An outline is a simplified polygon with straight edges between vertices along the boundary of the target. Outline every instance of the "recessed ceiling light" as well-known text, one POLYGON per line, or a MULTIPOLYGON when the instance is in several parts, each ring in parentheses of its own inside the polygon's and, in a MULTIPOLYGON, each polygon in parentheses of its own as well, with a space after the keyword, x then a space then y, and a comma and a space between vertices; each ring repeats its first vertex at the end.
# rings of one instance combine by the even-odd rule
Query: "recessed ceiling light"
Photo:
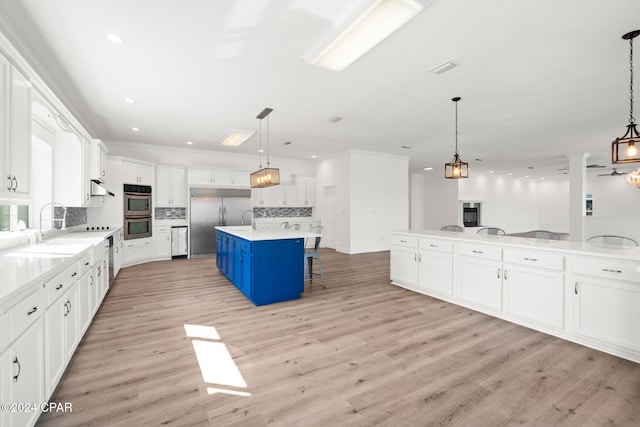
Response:
POLYGON ((493 174, 495 172, 491 170, 491 171, 488 172, 491 174, 493 174))
POLYGON ((424 167, 423 170, 428 171, 433 170, 433 167, 424 167))
POLYGON ((342 118, 344 117, 337 116, 335 116, 331 118, 330 117, 329 122, 334 123, 336 123, 344 119, 342 118))
POLYGON ((432 69, 431 71, 436 74, 440 74, 452 69, 452 68, 456 67, 456 64, 451 62, 447 62, 445 63, 440 65, 432 69))
POLYGON ((132 127, 131 130, 135 132, 138 132, 140 129, 136 127, 132 127))
POLYGON ((229 146, 237 146, 241 144, 255 134, 255 131, 233 131, 222 143, 222 145, 229 146))
POLYGON ((315 159, 317 156, 315 155, 313 155, 310 157, 315 159))
POLYGON ((286 141, 282 144, 287 145, 291 145, 292 143, 292 141, 286 141))
POLYGON ((411 147, 406 145, 402 145, 401 148, 406 149, 411 149, 411 147))
POLYGON ((119 36, 115 34, 108 34, 106 37, 108 41, 113 42, 111 43, 121 44, 123 41, 123 39, 119 36))
POLYGON ((132 103, 131 104, 135 102, 132 98, 124 98, 124 102, 128 103, 132 103))
POLYGON ((259 153, 263 153, 265 151, 263 149, 259 149, 258 151, 259 153))
POLYGON ((543 180, 546 178, 542 177, 539 179, 543 180))
POLYGON ((479 158, 476 158, 475 161, 477 161, 481 162, 483 160, 479 158))
POLYGON ((528 175, 526 175, 525 178, 530 178, 530 176, 528 175))
POLYGON ((508 176, 512 176, 513 174, 512 173, 508 173, 508 176))
POLYGON ((191 145, 195 144, 194 143, 193 141, 186 141, 186 144, 191 145))

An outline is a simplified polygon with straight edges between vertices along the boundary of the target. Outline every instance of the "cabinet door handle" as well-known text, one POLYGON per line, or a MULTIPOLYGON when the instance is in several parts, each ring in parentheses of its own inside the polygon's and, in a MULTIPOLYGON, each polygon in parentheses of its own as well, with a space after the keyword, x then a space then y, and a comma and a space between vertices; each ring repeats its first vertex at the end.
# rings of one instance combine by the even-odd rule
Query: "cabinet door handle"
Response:
POLYGON ((77 274, 77 272, 73 272, 73 275, 72 273, 71 277, 75 277, 77 274))
POLYGON ((421 253, 418 253, 418 261, 421 262, 421 253))
POLYGON ((72 305, 70 301, 71 300, 67 300, 67 303, 65 304, 68 304, 68 313, 72 312, 71 311, 72 305))
POLYGON ((497 271, 497 278, 500 279, 500 268, 498 268, 497 271))
POLYGON ((400 240, 401 243, 407 243, 407 241, 405 240, 400 240))
POLYGON ((418 254, 414 253, 414 262, 417 262, 417 255, 418 254))
POLYGON ((27 312, 27 315, 30 315, 36 312, 38 307, 36 306, 34 306, 31 310, 27 312))
POLYGON ((473 250, 472 251, 474 253, 481 254, 485 253, 483 251, 473 250))
POLYGON ((430 247, 434 247, 435 248, 440 247, 438 245, 430 244, 430 247))
POLYGON ((87 266, 91 263, 87 262, 84 262, 86 263, 83 265, 87 266))
POLYGON ((539 260, 535 258, 530 258, 526 257, 523 259, 527 261, 537 262, 539 260))
POLYGON ((18 182, 16 177, 14 175, 12 179, 13 180, 15 184, 13 188, 13 192, 16 192, 16 190, 18 187, 18 182))
POLYGON ((505 269, 503 274, 503 278, 506 280, 508 280, 507 274, 507 270, 505 269))
POLYGON ((62 288, 63 288, 63 284, 60 284, 54 289, 59 290, 62 288))
POLYGON ((603 268, 601 269, 603 272, 618 273, 622 273, 622 271, 621 270, 611 269, 603 268))
POLYGON ((578 291, 578 286, 579 286, 578 282, 575 282, 574 287, 574 291, 575 295, 578 295, 579 289, 578 291))
POLYGON ((98 266, 97 272, 97 276, 100 277, 101 273, 101 266, 98 266))
POLYGON ((65 301, 64 308, 64 317, 67 317, 69 313, 68 304, 67 306, 68 300, 66 303, 65 301))
POLYGON ((90 277, 90 281, 89 286, 93 286, 94 281, 94 277, 91 275, 90 277))
POLYGON ((10 175, 7 176, 8 183, 9 181, 9 186, 7 187, 7 191, 11 191, 12 189, 12 180, 10 175))
POLYGON ((18 360, 17 355, 14 359, 13 364, 17 364, 18 368, 18 370, 17 374, 13 376, 14 383, 15 382, 17 382, 21 372, 21 366, 18 360))

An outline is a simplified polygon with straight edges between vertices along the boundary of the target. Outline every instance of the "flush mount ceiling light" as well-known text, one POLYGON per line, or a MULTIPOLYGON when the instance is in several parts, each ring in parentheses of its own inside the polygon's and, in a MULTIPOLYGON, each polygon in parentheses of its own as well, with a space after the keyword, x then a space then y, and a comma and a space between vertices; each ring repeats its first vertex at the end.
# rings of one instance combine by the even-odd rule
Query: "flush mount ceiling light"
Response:
POLYGON ((322 38, 320 42, 304 57, 310 64, 336 71, 343 70, 422 11, 425 6, 413 0, 367 0, 341 23, 322 38))
POLYGON ((469 167, 468 163, 462 161, 458 153, 458 112, 457 103, 462 99, 459 97, 455 97, 451 99, 455 104, 455 151, 454 156, 451 162, 445 164, 445 178, 450 179, 459 179, 468 178, 469 174, 469 167))
POLYGON ((450 70, 455 67, 456 67, 456 64, 451 62, 447 62, 445 63, 440 65, 436 67, 431 70, 434 74, 440 74, 450 70))
POLYGON ((630 114, 629 123, 627 126, 627 132, 621 137, 615 139, 612 143, 612 164, 640 162, 640 153, 636 144, 640 144, 640 135, 638 132, 633 114, 634 101, 633 100, 633 39, 640 34, 640 30, 636 30, 625 34, 621 37, 630 42, 630 57, 629 61, 630 67, 630 114))
POLYGON ((259 141, 260 146, 259 153, 259 170, 250 174, 250 184, 251 188, 261 188, 279 185, 280 181, 279 173, 279 169, 275 168, 270 168, 269 153, 269 114, 274 110, 271 108, 265 108, 255 117, 259 119, 260 126, 259 131, 260 136, 259 141), (267 119, 267 168, 262 168, 262 120, 266 117, 267 119))
POLYGON ((222 145, 229 146, 239 146, 248 139, 255 134, 255 131, 233 131, 222 143, 222 145))
POLYGON ((119 36, 115 34, 108 34, 106 37, 108 41, 113 42, 111 43, 121 44, 123 41, 123 39, 119 36))

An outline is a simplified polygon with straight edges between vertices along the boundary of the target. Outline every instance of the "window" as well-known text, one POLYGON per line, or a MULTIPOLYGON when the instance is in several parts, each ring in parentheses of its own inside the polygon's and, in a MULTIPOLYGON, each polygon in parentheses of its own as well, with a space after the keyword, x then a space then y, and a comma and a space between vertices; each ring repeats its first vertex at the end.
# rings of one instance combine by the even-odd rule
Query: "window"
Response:
POLYGON ((16 231, 28 228, 29 226, 29 205, 12 205, 4 204, 0 206, 0 231, 16 231))

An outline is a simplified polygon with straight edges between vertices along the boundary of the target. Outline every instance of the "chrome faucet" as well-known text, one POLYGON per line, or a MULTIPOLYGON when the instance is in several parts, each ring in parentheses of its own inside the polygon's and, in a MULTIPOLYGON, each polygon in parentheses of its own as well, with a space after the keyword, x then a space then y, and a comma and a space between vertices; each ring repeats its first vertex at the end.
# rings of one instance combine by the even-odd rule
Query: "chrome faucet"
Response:
POLYGON ((249 209, 251 210, 245 210, 247 211, 243 212, 241 221, 241 225, 244 225, 245 223, 245 216, 247 213, 251 214, 252 220, 253 222, 253 210, 249 209))
POLYGON ((55 209, 52 213, 53 217, 49 219, 52 224, 57 221, 60 222, 61 229, 66 229, 66 219, 67 207, 60 203, 55 202, 51 202, 46 204, 41 208, 39 216, 39 228, 40 238, 44 237, 44 233, 42 231, 42 220, 43 222, 42 214, 45 208, 50 207, 60 207, 64 210, 62 218, 55 218, 55 209))

